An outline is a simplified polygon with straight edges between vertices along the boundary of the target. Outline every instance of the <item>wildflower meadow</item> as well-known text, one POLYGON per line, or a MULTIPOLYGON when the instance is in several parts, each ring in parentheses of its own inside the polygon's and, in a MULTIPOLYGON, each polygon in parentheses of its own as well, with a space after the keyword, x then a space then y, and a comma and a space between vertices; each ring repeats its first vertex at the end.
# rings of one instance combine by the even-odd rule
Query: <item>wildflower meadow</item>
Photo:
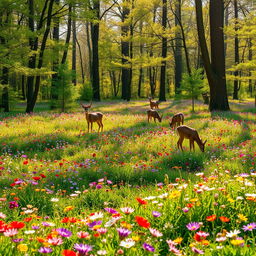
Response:
POLYGON ((159 113, 163 114, 162 122, 147 121, 148 101, 133 101, 128 103, 118 102, 93 103, 93 111, 99 111, 103 113, 104 132, 97 132, 98 126, 94 123, 92 132, 87 133, 87 125, 83 108, 77 107, 72 113, 36 112, 32 114, 1 114, 0 131, 0 256, 41 255, 63 256, 100 255, 170 255, 222 255, 251 256, 255 255, 256 221, 256 168, 256 115, 252 103, 231 103, 232 112, 209 112, 206 105, 197 104, 195 113, 190 113, 190 104, 186 101, 178 102, 174 101, 161 103, 159 113), (169 126, 169 119, 178 112, 183 112, 185 119, 185 124, 196 129, 203 141, 207 140, 203 153, 195 143, 195 152, 190 152, 188 140, 184 139, 183 152, 177 149, 178 133, 169 126))

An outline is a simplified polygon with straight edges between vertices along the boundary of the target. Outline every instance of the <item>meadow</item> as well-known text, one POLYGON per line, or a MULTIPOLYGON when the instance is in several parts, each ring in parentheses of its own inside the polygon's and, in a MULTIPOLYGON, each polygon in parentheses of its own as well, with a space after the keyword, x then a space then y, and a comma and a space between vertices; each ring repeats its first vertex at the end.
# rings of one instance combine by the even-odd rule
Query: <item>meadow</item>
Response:
POLYGON ((47 111, 36 112, 30 115, 17 113, 8 115, 1 113, 0 132, 0 255, 40 255, 44 254, 69 256, 82 255, 189 255, 255 255, 256 222, 255 218, 256 210, 255 162, 256 150, 256 113, 252 103, 231 102, 232 111, 210 113, 205 105, 197 101, 196 113, 191 113, 189 101, 172 101, 161 103, 159 112, 164 115, 161 123, 147 122, 146 111, 148 107, 148 101, 133 101, 129 103, 119 102, 107 102, 93 103, 92 111, 102 111, 104 128, 103 132, 98 133, 96 123, 92 133, 88 133, 84 112, 79 107, 70 113, 55 113, 47 111), (178 111, 185 114, 185 124, 196 129, 203 140, 207 140, 205 153, 201 152, 196 144, 196 152, 190 152, 187 139, 183 143, 184 153, 177 149, 178 133, 169 127, 169 118, 178 111))

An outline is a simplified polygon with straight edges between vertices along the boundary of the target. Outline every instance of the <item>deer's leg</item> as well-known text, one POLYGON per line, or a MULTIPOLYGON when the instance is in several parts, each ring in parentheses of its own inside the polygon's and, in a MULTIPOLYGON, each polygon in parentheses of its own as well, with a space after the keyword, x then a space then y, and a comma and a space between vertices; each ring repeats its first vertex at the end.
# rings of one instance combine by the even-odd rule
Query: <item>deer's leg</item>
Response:
POLYGON ((97 121, 98 127, 98 132, 100 132, 101 126, 100 121, 97 121))
POLYGON ((193 148, 194 153, 195 151, 194 139, 192 142, 193 148))
POLYGON ((182 142, 183 144, 184 137, 181 137, 180 140, 180 147, 183 152, 182 142))
POLYGON ((154 116, 154 121, 156 124, 156 118, 154 116))
POLYGON ((89 132, 89 122, 87 120, 88 128, 88 134, 89 132))
POLYGON ((193 141, 191 140, 189 140, 190 148, 190 152, 193 147, 193 141))
POLYGON ((93 122, 91 122, 91 131, 92 133, 93 122))
POLYGON ((102 120, 100 120, 101 126, 101 131, 103 131, 103 125, 102 120))

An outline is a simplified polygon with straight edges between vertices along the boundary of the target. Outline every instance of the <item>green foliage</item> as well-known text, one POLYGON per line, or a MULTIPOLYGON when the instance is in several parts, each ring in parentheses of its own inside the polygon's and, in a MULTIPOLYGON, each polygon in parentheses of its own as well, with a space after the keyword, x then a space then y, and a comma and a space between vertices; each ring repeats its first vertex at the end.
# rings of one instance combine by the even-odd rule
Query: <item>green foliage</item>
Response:
POLYGON ((83 84, 78 84, 77 87, 78 87, 79 99, 83 101, 90 101, 92 98, 93 94, 93 90, 91 86, 90 82, 87 82, 83 84))
POLYGON ((201 95, 203 87, 203 82, 202 69, 193 69, 191 75, 187 73, 183 74, 183 76, 181 84, 181 89, 180 89, 184 97, 188 98, 192 99, 192 110, 194 113, 194 100, 201 95))
POLYGON ((77 98, 77 90, 73 84, 72 83, 73 73, 72 71, 68 69, 68 65, 66 64, 62 64, 64 65, 59 65, 57 72, 58 75, 57 75, 56 79, 53 80, 52 97, 52 104, 53 108, 57 108, 61 110, 61 112, 64 112, 68 110, 72 107, 74 103, 77 98))

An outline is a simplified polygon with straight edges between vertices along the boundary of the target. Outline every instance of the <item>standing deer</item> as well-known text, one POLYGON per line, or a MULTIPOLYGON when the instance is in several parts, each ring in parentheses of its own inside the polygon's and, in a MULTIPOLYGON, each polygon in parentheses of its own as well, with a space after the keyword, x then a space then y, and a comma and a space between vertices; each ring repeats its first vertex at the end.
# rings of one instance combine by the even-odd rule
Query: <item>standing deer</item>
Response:
POLYGON ((150 103, 150 108, 152 109, 156 108, 154 109, 159 109, 159 106, 160 102, 158 101, 152 101, 152 98, 150 97, 148 98, 150 103))
POLYGON ((93 122, 97 122, 97 123, 99 127, 98 132, 100 131, 100 128, 102 132, 103 130, 103 125, 102 121, 103 115, 101 112, 95 112, 89 113, 89 111, 88 111, 91 107, 92 106, 92 102, 91 101, 90 105, 81 104, 82 107, 84 108, 87 122, 88 126, 88 131, 89 133, 89 128, 91 123, 91 130, 92 132, 93 122))
POLYGON ((147 110, 148 122, 152 119, 150 118, 154 118, 154 121, 155 123, 157 118, 160 123, 162 120, 163 115, 160 117, 158 112, 155 110, 149 109, 151 110, 147 110))
POLYGON ((180 137, 177 143, 178 149, 180 148, 183 151, 182 145, 184 138, 189 139, 190 143, 190 150, 191 152, 192 147, 195 152, 194 142, 195 140, 198 145, 201 151, 204 152, 205 146, 206 141, 204 142, 203 143, 199 136, 197 131, 194 129, 184 125, 181 126, 177 127, 177 130, 180 137))
POLYGON ((172 118, 169 124, 171 128, 182 125, 184 124, 184 117, 183 113, 177 113, 179 114, 175 114, 172 118))

